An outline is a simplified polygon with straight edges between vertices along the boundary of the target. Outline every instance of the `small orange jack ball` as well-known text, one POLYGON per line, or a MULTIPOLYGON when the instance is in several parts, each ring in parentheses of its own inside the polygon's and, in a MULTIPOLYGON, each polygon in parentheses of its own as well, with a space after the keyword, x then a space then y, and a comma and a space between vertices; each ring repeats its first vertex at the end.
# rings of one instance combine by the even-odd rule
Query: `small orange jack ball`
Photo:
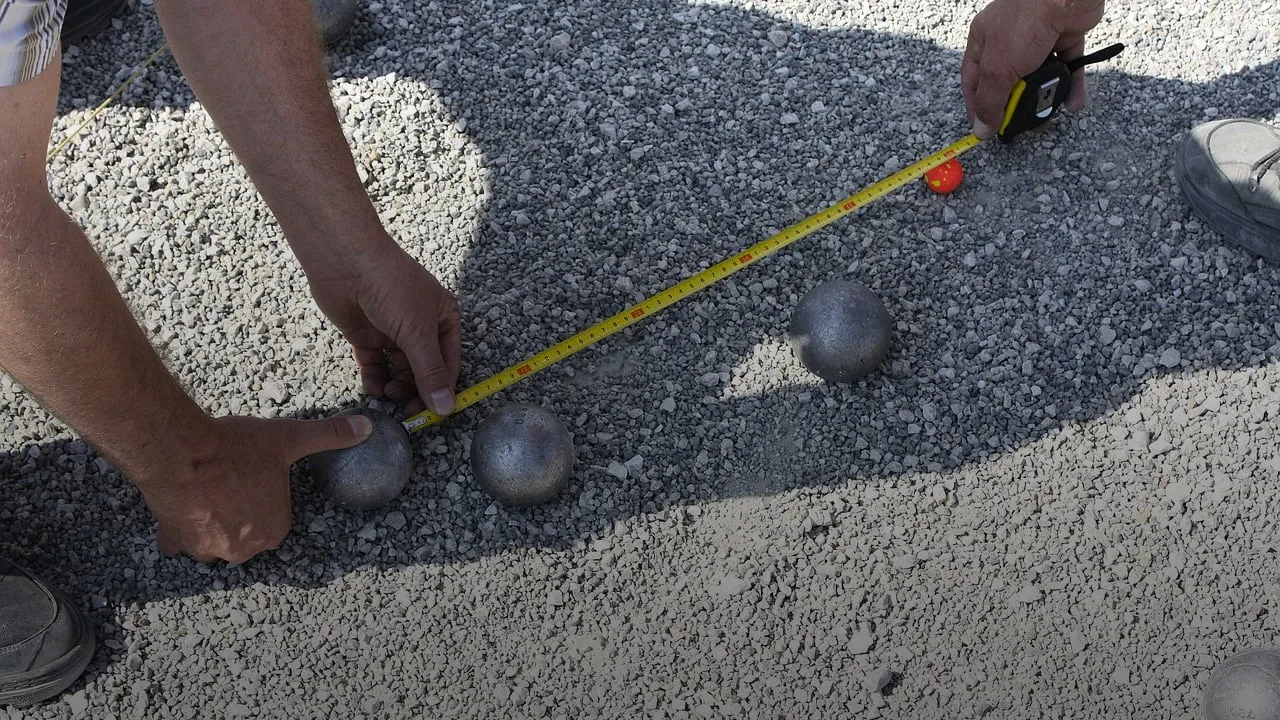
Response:
POLYGON ((926 183, 930 189, 939 194, 947 194, 953 192, 961 184, 964 174, 963 168, 957 160, 953 158, 927 172, 925 176, 926 183))

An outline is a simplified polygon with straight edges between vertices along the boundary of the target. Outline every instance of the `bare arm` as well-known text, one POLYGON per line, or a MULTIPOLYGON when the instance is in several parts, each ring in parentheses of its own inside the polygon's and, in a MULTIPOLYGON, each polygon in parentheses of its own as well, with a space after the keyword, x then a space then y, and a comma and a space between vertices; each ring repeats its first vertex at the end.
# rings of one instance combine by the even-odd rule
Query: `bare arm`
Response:
POLYGON ((144 489, 162 476, 182 477, 195 457, 211 449, 211 436, 208 419, 170 375, 142 332, 86 237, 48 194, 44 160, 58 92, 59 70, 56 63, 32 81, 0 89, 0 364, 54 413, 73 426, 144 489))
POLYGON ((247 2, 240 0, 157 0, 156 8, 183 72, 273 211, 309 279, 318 304, 352 344, 368 393, 384 394, 418 412, 424 402, 438 413, 451 412, 460 359, 460 324, 454 299, 386 234, 357 175, 353 159, 331 101, 310 0, 247 2))
POLYGON ((349 447, 369 436, 369 423, 348 418, 308 421, 208 417, 187 395, 162 362, 133 317, 87 238, 49 195, 44 160, 56 104, 59 70, 56 62, 34 79, 11 87, 0 87, 0 366, 116 465, 142 492, 158 523, 157 536, 162 552, 185 552, 202 561, 221 559, 240 562, 280 543, 290 529, 289 468, 297 459, 323 450, 349 447))
POLYGON ((253 179, 276 216, 301 263, 309 272, 328 268, 332 259, 343 260, 371 249, 371 245, 389 241, 357 175, 352 155, 331 102, 310 0, 274 0, 270 2, 244 2, 237 0, 162 0, 154 4, 170 43, 186 78, 253 179))

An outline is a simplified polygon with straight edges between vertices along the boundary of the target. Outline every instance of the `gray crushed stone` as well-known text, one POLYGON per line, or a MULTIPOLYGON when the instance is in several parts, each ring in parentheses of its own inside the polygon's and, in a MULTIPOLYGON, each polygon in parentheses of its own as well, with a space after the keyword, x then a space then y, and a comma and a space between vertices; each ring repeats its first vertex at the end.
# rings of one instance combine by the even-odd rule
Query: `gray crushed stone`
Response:
MULTIPOLYGON (((0 549, 83 600, 101 643, 87 674, 60 699, 15 717, 271 717, 563 717, 1158 718, 1194 716, 1212 666, 1238 649, 1277 643, 1277 483, 1280 479, 1280 271, 1226 243, 1191 216, 1172 179, 1172 151, 1185 130, 1212 117, 1278 118, 1280 23, 1273 8, 1239 3, 1207 7, 1162 0, 1112 8, 1090 43, 1128 42, 1127 52, 1091 75, 1092 107, 1012 146, 986 145, 965 155, 966 184, 945 198, 913 185, 429 432, 415 434, 415 480, 392 506, 366 515, 335 510, 297 476, 295 530, 280 550, 235 568, 160 558, 142 500, 113 469, 6 377, 0 377, 0 549), (575 435, 580 470, 560 502, 511 512, 482 495, 468 473, 469 438, 487 411, 503 402, 534 402, 555 411, 575 435), (790 308, 816 283, 851 278, 877 291, 896 320, 894 346, 881 372, 849 387, 827 386, 805 373, 784 342, 790 308)), ((957 71, 973 3, 762 0, 710 4, 625 0, 573 4, 371 1, 329 59, 335 101, 367 187, 393 236, 458 294, 464 316, 465 387, 940 148, 966 132, 957 71)), ((318 312, 269 212, 167 56, 50 165, 54 195, 85 229, 171 367, 210 412, 289 416, 334 412, 356 399, 359 385, 346 348, 318 312)), ((152 9, 143 5, 106 37, 69 49, 55 137, 62 137, 162 40, 152 9)))

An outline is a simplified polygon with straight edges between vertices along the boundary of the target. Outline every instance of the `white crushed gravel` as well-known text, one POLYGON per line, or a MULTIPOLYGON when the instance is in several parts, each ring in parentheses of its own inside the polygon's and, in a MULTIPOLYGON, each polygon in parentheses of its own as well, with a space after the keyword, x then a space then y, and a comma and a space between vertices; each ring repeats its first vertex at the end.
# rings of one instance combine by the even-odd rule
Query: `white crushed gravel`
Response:
MULTIPOLYGON (((297 478, 295 531, 280 551, 235 568, 160 558, 140 495, 7 378, 0 377, 0 548, 83 600, 103 643, 85 678, 58 700, 15 717, 552 717, 1165 718, 1195 716, 1211 667, 1238 649, 1277 644, 1280 363, 1280 271, 1236 250, 1191 217, 1170 175, 1180 134, 1207 118, 1280 114, 1280 16, 1271 5, 1154 2, 1112 7, 1090 46, 1125 41, 1127 51, 1092 74, 1093 108, 1010 148, 992 144, 965 155, 965 186, 946 198, 914 185, 432 431, 415 434, 416 477, 392 506, 364 515, 333 509, 297 478), (559 503, 515 513, 490 502, 468 475, 469 436, 499 402, 534 402, 555 411, 576 437, 579 473, 559 503), (880 371, 854 387, 827 387, 804 372, 783 341, 790 310, 811 286, 834 277, 868 284, 896 318, 894 348, 880 371)), ((464 318, 466 386, 936 150, 966 132, 957 65, 975 4, 914 0, 528 3, 371 1, 330 58, 335 100, 370 191, 393 235, 458 293, 464 318)), ((333 412, 355 400, 359 383, 345 347, 318 313, 267 209, 167 56, 51 165, 55 195, 89 233, 140 319, 189 388, 211 412, 298 416, 333 412)), ((68 131, 162 41, 149 6, 68 54, 56 139, 68 131)))

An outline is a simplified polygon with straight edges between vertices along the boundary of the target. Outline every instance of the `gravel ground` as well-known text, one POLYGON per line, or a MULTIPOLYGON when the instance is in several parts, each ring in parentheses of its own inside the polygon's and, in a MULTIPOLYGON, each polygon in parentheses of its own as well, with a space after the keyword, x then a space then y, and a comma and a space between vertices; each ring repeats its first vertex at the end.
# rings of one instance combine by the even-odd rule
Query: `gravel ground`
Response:
MULTIPOLYGON (((391 507, 364 515, 334 510, 297 473, 295 531, 281 551, 235 568, 158 557, 146 508, 125 480, 6 378, 0 380, 0 549, 84 599, 103 644, 84 678, 60 699, 16 717, 526 717, 1193 718, 1211 667, 1237 649, 1280 643, 1277 498, 1280 491, 1280 271, 1233 247, 1192 218, 1171 177, 1172 153, 1185 130, 1215 116, 1280 119, 1280 15, 1275 4, 1157 2, 1113 7, 1090 46, 1123 40, 1129 50, 1092 74, 1092 108, 1011 147, 993 143, 965 155, 966 185, 947 198, 913 185, 725 282, 429 431, 415 434, 415 481, 391 507), (577 477, 559 503, 518 513, 496 507, 475 488, 467 463, 469 437, 499 402, 534 402, 555 411, 575 433, 577 477), (783 341, 790 310, 809 287, 835 277, 869 284, 896 318, 894 346, 883 370, 853 387, 828 387, 805 372, 783 341)), ((372 2, 330 59, 336 100, 370 190, 393 233, 459 295, 465 319, 467 385, 953 141, 967 131, 958 86, 958 59, 975 5, 916 0, 784 1, 698 5, 662 0, 537 4, 372 2)), ((167 56, 51 165, 56 196, 88 230, 145 326, 200 402, 215 413, 314 416, 360 401, 354 364, 318 311, 267 210, 167 56)), ((62 137, 162 40, 150 7, 141 7, 110 37, 90 40, 69 55, 55 137, 62 137)))

